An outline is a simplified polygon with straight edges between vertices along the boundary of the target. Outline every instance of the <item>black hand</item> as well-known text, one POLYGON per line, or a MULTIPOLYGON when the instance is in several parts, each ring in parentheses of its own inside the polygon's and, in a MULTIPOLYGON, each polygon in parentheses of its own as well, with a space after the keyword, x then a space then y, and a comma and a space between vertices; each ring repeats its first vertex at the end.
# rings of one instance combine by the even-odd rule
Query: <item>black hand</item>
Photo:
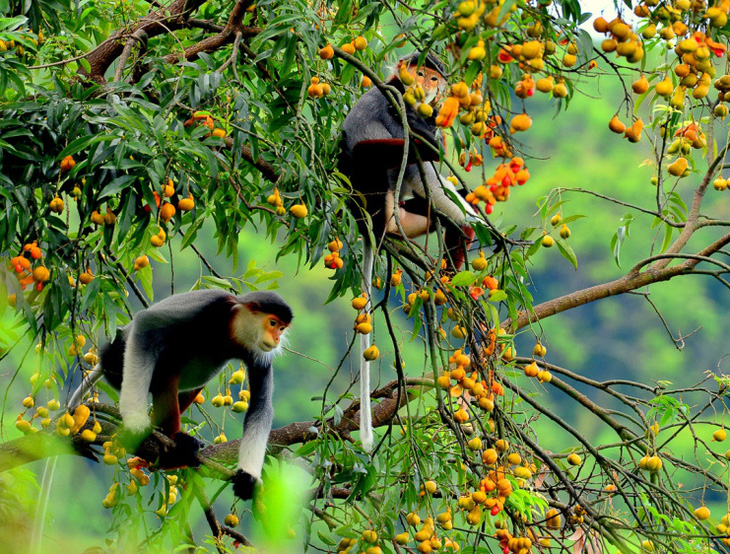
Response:
POLYGON ((232 477, 233 489, 235 495, 243 500, 247 500, 253 497, 253 491, 258 480, 248 473, 239 468, 232 477))

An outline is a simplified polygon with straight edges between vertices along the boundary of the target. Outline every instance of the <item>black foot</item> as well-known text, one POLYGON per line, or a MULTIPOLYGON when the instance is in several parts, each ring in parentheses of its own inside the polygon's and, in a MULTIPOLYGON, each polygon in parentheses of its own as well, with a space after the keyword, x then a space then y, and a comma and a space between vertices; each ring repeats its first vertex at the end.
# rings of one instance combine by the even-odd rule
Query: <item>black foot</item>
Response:
POLYGON ((233 483, 233 490, 235 495, 243 500, 252 499, 255 486, 257 484, 258 480, 248 473, 240 469, 238 469, 231 479, 233 483))
POLYGON ((174 448, 163 448, 160 453, 156 466, 162 469, 171 469, 183 467, 198 467, 200 464, 196 454, 205 445, 196 438, 183 432, 178 432, 171 438, 175 443, 174 448))

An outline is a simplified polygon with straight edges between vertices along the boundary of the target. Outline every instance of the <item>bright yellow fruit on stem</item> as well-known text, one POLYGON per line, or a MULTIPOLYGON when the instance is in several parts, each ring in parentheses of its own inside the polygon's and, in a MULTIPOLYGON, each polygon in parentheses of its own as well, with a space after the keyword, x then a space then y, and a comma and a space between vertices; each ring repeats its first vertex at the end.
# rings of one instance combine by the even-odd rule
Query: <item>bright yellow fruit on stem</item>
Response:
POLYGON ((377 346, 372 345, 363 352, 363 356, 366 360, 371 361, 377 360, 379 356, 379 350, 377 346))
POLYGON ((293 217, 300 219, 307 216, 308 212, 306 205, 302 204, 298 204, 291 206, 290 211, 293 217))
POLYGON ((573 453, 568 456, 567 460, 571 465, 575 465, 576 466, 581 464, 582 462, 581 458, 577 454, 573 453))
POLYGON ((694 513, 695 517, 701 521, 708 519, 711 516, 710 511, 706 506, 702 506, 694 510, 694 513))

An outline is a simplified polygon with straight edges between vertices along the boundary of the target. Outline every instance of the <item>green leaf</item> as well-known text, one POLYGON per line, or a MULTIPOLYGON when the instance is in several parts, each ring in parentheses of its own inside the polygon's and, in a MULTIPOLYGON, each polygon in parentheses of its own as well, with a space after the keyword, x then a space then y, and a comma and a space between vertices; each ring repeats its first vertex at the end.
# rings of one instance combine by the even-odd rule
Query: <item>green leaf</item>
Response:
POLYGON ((577 258, 571 246, 562 238, 559 237, 555 239, 557 247, 563 257, 570 261, 576 270, 578 269, 578 263, 577 258))
POLYGON ((477 280, 477 276, 472 272, 467 270, 459 273, 454 276, 451 281, 451 285, 456 286, 470 286, 474 284, 477 280))

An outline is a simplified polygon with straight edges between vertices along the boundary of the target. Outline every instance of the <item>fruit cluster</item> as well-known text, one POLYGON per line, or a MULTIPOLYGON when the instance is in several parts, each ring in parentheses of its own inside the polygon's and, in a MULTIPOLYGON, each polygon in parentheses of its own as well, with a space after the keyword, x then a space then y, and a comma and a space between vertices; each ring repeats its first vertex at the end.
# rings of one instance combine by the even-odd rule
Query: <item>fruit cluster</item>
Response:
MULTIPOLYGON (((39 261, 43 256, 43 252, 34 240, 34 242, 23 245, 23 250, 21 254, 12 258, 10 262, 10 267, 15 270, 20 286, 24 290, 26 286, 35 282, 35 289, 41 292, 50 278, 50 271, 39 261), (31 270, 33 262, 38 262, 36 266, 31 270)), ((15 303, 14 294, 10 300, 11 304, 15 303)))
POLYGON ((530 174, 525 165, 523 158, 519 157, 512 157, 509 163, 500 163, 495 170, 494 174, 482 185, 477 186, 474 191, 466 195, 466 201, 474 205, 478 205, 480 201, 485 203, 484 209, 487 214, 492 213, 494 205, 498 202, 504 202, 509 199, 510 187, 524 184, 530 179, 530 174))
POLYGON ((311 78, 311 83, 307 90, 307 94, 312 98, 321 98, 327 96, 331 93, 331 86, 327 82, 321 81, 319 77, 315 76, 311 78))
POLYGON ((342 242, 338 239, 335 239, 328 244, 328 249, 331 253, 324 257, 324 264, 326 268, 331 269, 338 269, 343 268, 344 262, 340 256, 340 252, 343 246, 342 242))
POLYGON ((215 122, 211 114, 206 111, 197 111, 193 113, 192 117, 187 120, 183 124, 185 128, 204 126, 209 128, 211 131, 204 136, 212 136, 219 138, 224 138, 227 134, 224 128, 216 127, 215 122))
POLYGON ((365 292, 363 292, 361 296, 353 299, 351 304, 354 309, 360 312, 355 319, 354 328, 358 333, 366 335, 371 333, 373 329, 371 316, 367 311, 368 300, 365 292))

